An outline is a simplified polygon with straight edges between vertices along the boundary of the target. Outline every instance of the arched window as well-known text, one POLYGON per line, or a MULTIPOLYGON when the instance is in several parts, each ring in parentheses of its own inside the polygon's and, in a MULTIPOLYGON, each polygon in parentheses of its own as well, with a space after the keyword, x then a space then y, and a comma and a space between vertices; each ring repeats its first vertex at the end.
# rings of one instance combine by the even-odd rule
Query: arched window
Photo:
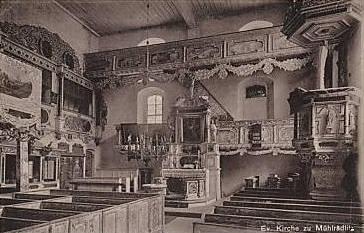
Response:
POLYGON ((163 107, 163 99, 161 95, 152 95, 147 98, 147 123, 150 124, 158 124, 162 123, 163 107))
POLYGON ((267 21, 255 20, 257 21, 252 21, 246 24, 238 30, 241 31, 246 31, 255 29, 271 27, 275 26, 271 22, 267 21))

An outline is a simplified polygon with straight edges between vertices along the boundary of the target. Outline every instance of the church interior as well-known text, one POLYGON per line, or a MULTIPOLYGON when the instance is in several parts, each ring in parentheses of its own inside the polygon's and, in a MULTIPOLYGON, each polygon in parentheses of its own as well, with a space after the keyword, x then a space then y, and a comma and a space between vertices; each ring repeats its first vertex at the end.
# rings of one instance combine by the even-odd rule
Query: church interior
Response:
POLYGON ((364 39, 362 19, 363 0, 119 0, 0 0, 0 232, 23 233, 163 233, 318 232, 364 232, 364 216, 361 204, 364 188, 361 154, 364 128, 362 102, 364 39))

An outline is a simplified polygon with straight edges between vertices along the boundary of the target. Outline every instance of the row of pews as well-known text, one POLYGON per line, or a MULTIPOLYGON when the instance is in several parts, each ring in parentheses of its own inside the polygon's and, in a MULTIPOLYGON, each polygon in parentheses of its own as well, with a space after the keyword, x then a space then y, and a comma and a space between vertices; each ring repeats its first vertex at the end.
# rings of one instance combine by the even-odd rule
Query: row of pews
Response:
POLYGON ((219 233, 262 232, 361 232, 364 230, 363 223, 363 210, 359 202, 333 201, 322 201, 307 199, 301 199, 286 190, 279 189, 271 190, 261 188, 257 189, 249 189, 236 193, 227 200, 220 206, 216 206, 213 213, 204 215, 204 222, 194 222, 194 233, 219 233))
POLYGON ((83 191, 61 190, 51 190, 49 194, 29 193, 14 193, 13 198, 0 198, 0 232, 15 233, 28 233, 32 232, 43 233, 117 233, 121 232, 130 233, 163 233, 164 221, 163 196, 158 194, 127 193, 111 192, 83 191))

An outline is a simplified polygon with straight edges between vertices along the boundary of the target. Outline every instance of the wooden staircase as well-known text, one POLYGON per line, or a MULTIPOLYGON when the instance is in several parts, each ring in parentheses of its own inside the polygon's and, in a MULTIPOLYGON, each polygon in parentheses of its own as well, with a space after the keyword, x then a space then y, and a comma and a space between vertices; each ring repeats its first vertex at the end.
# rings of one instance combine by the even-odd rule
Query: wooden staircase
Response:
POLYGON ((200 223, 194 223, 194 233, 215 233, 260 232, 317 232, 321 231, 330 232, 362 232, 364 229, 364 219, 363 210, 359 202, 337 201, 321 201, 305 199, 301 196, 284 189, 276 189, 261 188, 257 189, 248 189, 240 191, 232 196, 220 206, 216 206, 213 213, 205 215, 204 222, 200 223), (336 226, 341 226, 340 230, 332 228, 336 226))

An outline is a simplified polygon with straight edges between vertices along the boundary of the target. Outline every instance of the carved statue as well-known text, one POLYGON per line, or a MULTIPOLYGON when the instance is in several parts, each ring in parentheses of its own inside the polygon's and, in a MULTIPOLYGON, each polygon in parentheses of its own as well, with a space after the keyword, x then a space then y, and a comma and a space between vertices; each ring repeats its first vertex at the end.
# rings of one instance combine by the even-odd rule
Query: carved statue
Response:
POLYGON ((210 130, 211 142, 217 142, 217 127, 215 123, 215 120, 211 120, 210 126, 210 130))
POLYGON ((336 118, 337 118, 335 109, 332 107, 328 107, 327 111, 326 120, 326 133, 333 133, 334 129, 336 128, 335 123, 336 125, 336 118))
POLYGON ((73 169, 73 178, 78 178, 82 177, 82 170, 79 164, 79 160, 77 159, 75 159, 75 163, 73 169))

